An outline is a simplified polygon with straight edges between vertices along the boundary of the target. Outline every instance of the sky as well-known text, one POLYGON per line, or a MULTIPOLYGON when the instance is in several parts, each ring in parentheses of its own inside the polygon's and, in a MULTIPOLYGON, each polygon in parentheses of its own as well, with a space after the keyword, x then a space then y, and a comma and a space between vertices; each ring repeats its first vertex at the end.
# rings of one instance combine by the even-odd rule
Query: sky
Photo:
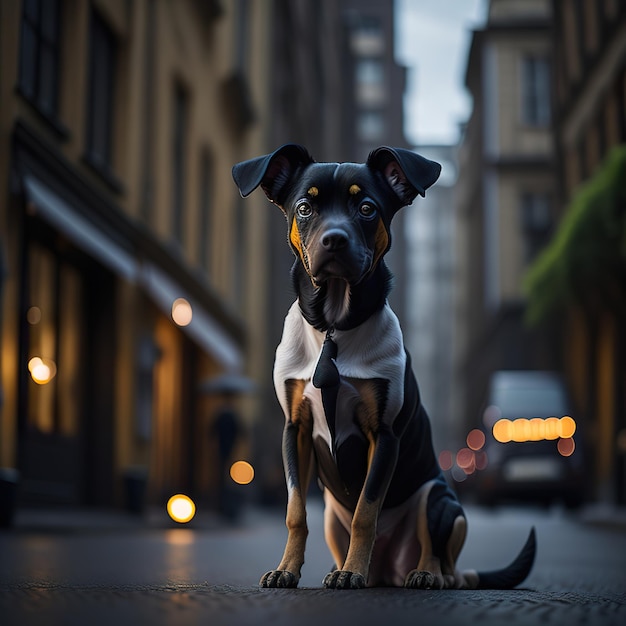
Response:
POLYGON ((396 0, 396 57, 398 62, 407 67, 407 84, 405 98, 405 135, 408 141, 416 145, 433 144, 456 144, 459 137, 459 124, 467 120, 471 110, 471 98, 464 86, 464 77, 472 29, 483 27, 485 23, 487 0, 396 0))

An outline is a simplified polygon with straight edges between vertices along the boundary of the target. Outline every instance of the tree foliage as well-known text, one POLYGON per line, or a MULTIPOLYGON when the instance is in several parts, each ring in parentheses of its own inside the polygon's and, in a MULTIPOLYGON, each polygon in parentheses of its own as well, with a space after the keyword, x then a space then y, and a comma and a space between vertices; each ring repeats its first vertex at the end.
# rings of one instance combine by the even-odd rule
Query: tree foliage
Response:
POLYGON ((578 190, 567 209, 552 240, 527 271, 523 286, 528 299, 526 319, 530 325, 536 325, 574 303, 597 308, 610 308, 620 313, 626 305, 626 144, 612 150, 595 175, 578 190))

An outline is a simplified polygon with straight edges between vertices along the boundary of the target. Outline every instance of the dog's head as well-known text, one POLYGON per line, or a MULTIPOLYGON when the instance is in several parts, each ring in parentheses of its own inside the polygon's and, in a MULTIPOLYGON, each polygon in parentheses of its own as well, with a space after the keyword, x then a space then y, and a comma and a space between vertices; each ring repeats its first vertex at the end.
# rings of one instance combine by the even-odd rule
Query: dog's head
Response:
POLYGON ((288 143, 270 154, 236 164, 233 168, 233 177, 243 197, 247 196, 260 185, 271 202, 279 206, 287 218, 290 244, 316 287, 332 278, 342 279, 353 285, 357 284, 373 271, 391 245, 390 224, 395 213, 402 207, 410 204, 418 194, 424 196, 425 192, 439 177, 441 166, 411 151, 397 148, 381 147, 371 152, 365 164, 343 163, 317 163, 303 146, 288 143))

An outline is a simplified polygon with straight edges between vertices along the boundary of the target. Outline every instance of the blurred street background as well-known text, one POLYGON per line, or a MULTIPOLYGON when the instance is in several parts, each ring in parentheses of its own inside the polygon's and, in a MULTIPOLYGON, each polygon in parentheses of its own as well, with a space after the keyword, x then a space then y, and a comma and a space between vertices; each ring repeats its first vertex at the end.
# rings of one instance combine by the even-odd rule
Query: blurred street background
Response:
MULTIPOLYGON (((578 523, 600 509, 604 520, 621 519, 626 500, 626 3, 617 0, 170 0, 0 0, 0 528, 2 582, 8 594, 70 583, 104 585, 153 584, 166 591, 168 547, 186 539, 206 552, 241 541, 232 562, 221 557, 206 571, 193 561, 178 562, 172 584, 255 585, 261 572, 242 563, 260 558, 265 538, 252 518, 280 520, 286 497, 280 449, 283 418, 272 387, 272 360, 293 295, 288 274, 293 261, 282 213, 259 192, 242 201, 230 176, 232 165, 290 142, 303 143, 318 161, 362 161, 380 144, 412 149, 444 165, 438 184, 395 218, 388 263, 396 277, 390 302, 400 319, 425 406, 431 417, 436 452, 450 482, 488 528, 503 510, 544 521, 558 538, 557 528, 570 529, 574 546, 593 545, 616 581, 615 546, 623 545, 623 526, 609 531, 578 523), (85 553, 136 560, 102 581, 95 571, 60 567, 61 577, 43 575, 35 556, 42 545, 56 552, 50 564, 85 553), (132 570, 156 548, 153 570, 132 570), (85 534, 73 520, 89 520, 85 534)), ((584 588, 587 568, 603 586, 610 578, 584 560, 564 561, 551 589, 584 588)), ((531 587, 550 585, 550 561, 540 554, 531 587)), ((479 532, 475 555, 484 554, 491 536, 479 532)), ((46 591, 35 592, 46 608, 46 591)))

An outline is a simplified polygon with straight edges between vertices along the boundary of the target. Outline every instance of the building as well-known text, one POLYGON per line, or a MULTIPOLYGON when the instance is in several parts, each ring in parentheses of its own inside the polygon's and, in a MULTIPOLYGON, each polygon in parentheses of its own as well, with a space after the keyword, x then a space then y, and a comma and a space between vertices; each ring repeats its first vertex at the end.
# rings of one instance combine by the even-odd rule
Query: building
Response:
POLYGON ((10 0, 0 3, 0 257, 2 261, 0 300, 0 466, 20 470, 20 503, 140 506, 130 497, 145 490, 154 505, 179 489, 209 502, 219 480, 211 426, 218 399, 203 392, 207 380, 222 374, 247 377, 256 383, 256 393, 238 402, 251 445, 240 452, 253 458, 258 471, 255 483, 263 494, 285 489, 279 462, 282 416, 273 393, 271 367, 283 319, 291 300, 288 271, 293 259, 286 243, 284 218, 260 193, 242 200, 229 174, 233 163, 268 152, 285 142, 303 142, 319 160, 363 160, 374 143, 401 144, 403 73, 393 62, 393 2, 361 3, 305 0, 268 2, 184 0, 174 3, 163 0, 10 0), (368 124, 355 115, 357 104, 370 107, 368 124))
POLYGON ((434 443, 437 451, 462 443, 467 433, 457 417, 458 409, 453 404, 454 397, 451 391, 455 382, 454 368, 455 324, 456 320, 455 311, 457 286, 456 275, 455 212, 454 191, 457 178, 456 146, 442 145, 422 145, 417 149, 420 154, 442 164, 442 172, 436 184, 428 190, 425 198, 417 200, 415 207, 407 210, 405 219, 406 227, 407 281, 405 342, 412 356, 412 364, 417 377, 422 399, 431 417, 434 443))
POLYGON ((556 365, 551 344, 543 333, 528 330, 523 322, 525 301, 522 284, 525 271, 549 237, 555 220, 554 155, 551 121, 551 3, 545 0, 490 0, 486 26, 473 32, 465 77, 466 85, 473 98, 473 108, 459 147, 459 176, 456 189, 457 215, 457 275, 460 288, 457 309, 457 378, 455 405, 465 412, 460 417, 470 428, 480 427, 490 373, 500 369, 551 369, 556 365))
POLYGON ((554 23, 554 123, 558 181, 556 209, 559 225, 546 252, 534 265, 528 277, 529 315, 537 325, 547 325, 559 319, 560 359, 570 385, 577 413, 585 420, 590 465, 595 497, 620 504, 626 503, 626 285, 626 259, 623 246, 623 226, 625 217, 624 174, 626 170, 626 5, 616 0, 595 1, 555 0, 552 4, 554 23))
POLYGON ((200 393, 203 381, 222 372, 257 377, 266 360, 259 303, 265 298, 264 212, 243 214, 229 171, 234 162, 264 150, 262 129, 252 123, 264 115, 270 30, 261 27, 269 16, 260 3, 185 0, 175 3, 159 0, 9 0, 0 4, 0 248, 2 263, 0 301, 1 399, 0 410, 0 467, 16 467, 20 473, 20 502, 108 506, 130 500, 146 481, 150 501, 157 502, 178 489, 206 498, 217 478, 209 432, 215 399, 200 393))

